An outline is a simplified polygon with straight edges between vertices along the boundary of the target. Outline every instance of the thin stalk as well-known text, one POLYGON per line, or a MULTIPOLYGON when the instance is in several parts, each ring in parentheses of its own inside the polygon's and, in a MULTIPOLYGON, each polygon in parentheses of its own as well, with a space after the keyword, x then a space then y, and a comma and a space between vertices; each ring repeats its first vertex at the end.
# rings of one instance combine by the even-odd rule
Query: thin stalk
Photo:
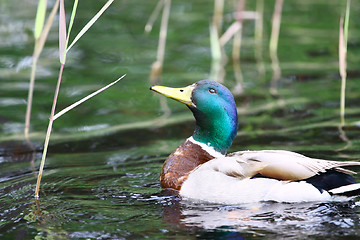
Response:
POLYGON ((167 33, 168 24, 170 12, 171 2, 171 0, 164 0, 164 5, 162 14, 161 25, 160 29, 158 46, 157 53, 157 59, 152 65, 152 67, 150 75, 150 82, 154 83, 158 82, 160 75, 161 77, 164 59, 166 43, 167 33))
POLYGON ((43 19, 42 21, 43 16, 38 17, 38 14, 42 15, 41 11, 45 11, 39 9, 46 8, 46 1, 40 0, 36 19, 34 37, 35 35, 35 43, 33 55, 33 60, 30 79, 28 96, 26 114, 25 119, 25 123, 24 134, 26 139, 30 138, 29 137, 29 133, 31 113, 33 96, 34 86, 35 82, 36 70, 37 62, 44 45, 55 15, 57 11, 59 3, 59 0, 57 0, 46 22, 45 27, 43 25, 43 19), (42 5, 40 8, 40 3, 42 5))
POLYGON ((243 11, 245 10, 241 11, 241 14, 236 13, 235 15, 236 21, 231 24, 222 35, 220 38, 220 42, 223 47, 237 32, 241 30, 243 20, 247 19, 254 20, 252 19, 257 19, 258 15, 256 12, 250 11, 243 11))
POLYGON ((236 21, 230 25, 230 26, 224 33, 220 38, 219 41, 221 46, 223 46, 228 42, 229 42, 232 37, 240 30, 242 26, 241 26, 240 22, 236 21))
POLYGON ((242 27, 240 27, 240 30, 236 32, 233 38, 233 46, 232 55, 233 61, 240 61, 241 48, 242 36, 242 27))
POLYGON ((145 26, 145 31, 146 33, 150 33, 153 27, 154 23, 158 16, 165 2, 165 0, 159 0, 154 10, 150 16, 148 21, 145 26))
POLYGON ((220 44, 219 34, 217 30, 216 23, 215 25, 214 19, 210 24, 210 29, 209 27, 210 35, 210 42, 212 59, 219 62, 222 56, 221 43, 220 44))
POLYGON ((257 16, 258 16, 255 21, 255 31, 254 38, 255 46, 254 50, 255 54, 255 58, 257 62, 257 66, 259 73, 259 75, 261 79, 265 79, 265 67, 263 59, 263 53, 262 55, 263 49, 263 22, 264 4, 264 0, 257 0, 256 4, 256 8, 257 16))
POLYGON ((283 0, 276 0, 272 21, 272 28, 270 42, 269 47, 270 45, 270 56, 276 55, 277 54, 278 42, 280 30, 281 16, 282 8, 283 4, 283 0))
POLYGON ((215 23, 213 19, 210 25, 210 37, 211 53, 212 57, 211 72, 211 79, 212 79, 218 82, 223 82, 224 77, 225 75, 224 66, 227 60, 222 48, 220 41, 219 34, 215 23))
POLYGON ((345 24, 342 16, 340 20, 339 31, 339 70, 341 78, 341 86, 340 107, 340 122, 341 126, 345 126, 345 101, 346 91, 347 65, 346 56, 347 58, 347 47, 348 29, 349 25, 350 5, 350 0, 348 0, 347 3, 345 17, 345 24))
POLYGON ((244 87, 243 77, 241 69, 240 60, 241 49, 242 37, 243 18, 245 6, 245 0, 239 0, 238 3, 236 14, 236 22, 240 24, 238 25, 240 26, 239 30, 235 32, 233 39, 233 49, 232 54, 233 62, 233 66, 235 78, 237 82, 233 90, 233 94, 239 94, 243 93, 244 87))
POLYGON ((272 21, 272 28, 270 41, 269 48, 272 65, 273 74, 271 83, 270 92, 273 95, 278 95, 278 90, 277 88, 279 78, 280 80, 281 74, 281 70, 279 65, 278 54, 277 56, 278 43, 279 35, 280 31, 281 17, 283 2, 283 0, 276 0, 272 21))
MULTIPOLYGON (((66 29, 66 22, 65 11, 64 0, 60 0, 59 23, 59 56, 61 65, 59 73, 58 80, 54 96, 54 99, 50 116, 49 123, 45 140, 43 154, 38 176, 37 181, 35 192, 35 198, 39 198, 39 192, 41 180, 45 163, 46 156, 53 124, 57 100, 60 88, 63 71, 65 64, 67 53, 69 50, 82 35, 92 26, 105 10, 109 7, 113 0, 108 0, 106 4, 100 10, 83 28, 75 38, 70 46, 71 47, 67 47, 69 39, 68 37, 72 28, 76 12, 78 0, 74 2, 72 14, 69 25, 69 31, 67 36, 66 29)), ((76 105, 77 107, 81 102, 76 105)))
POLYGON ((224 0, 215 0, 214 3, 214 13, 213 20, 216 27, 218 33, 221 33, 223 17, 224 5, 224 0))
POLYGON ((166 43, 167 32, 168 26, 169 14, 170 12, 171 0, 165 0, 165 4, 164 6, 161 24, 161 26, 159 38, 159 42, 157 56, 158 61, 161 62, 161 66, 163 64, 165 51, 166 43))
POLYGON ((236 32, 233 39, 233 56, 232 54, 233 60, 239 61, 240 59, 241 44, 242 38, 242 34, 243 18, 243 14, 245 6, 245 0, 239 0, 237 8, 236 17, 236 22, 238 22, 240 26, 238 31, 236 31, 236 32))
POLYGON ((49 123, 45 140, 44 146, 41 163, 38 176, 37 181, 35 192, 35 198, 39 198, 39 194, 40 184, 43 173, 44 166, 48 148, 51 133, 56 106, 58 96, 60 88, 61 81, 64 67, 64 64, 61 64, 56 89, 55 91, 53 103, 50 115, 49 123))
POLYGON ((243 93, 244 91, 244 83, 243 76, 241 68, 240 61, 238 60, 234 60, 233 63, 234 76, 236 80, 236 84, 232 90, 232 93, 235 95, 239 95, 243 93))
POLYGON ((339 132, 339 136, 346 144, 345 146, 336 150, 341 151, 346 149, 352 145, 352 142, 348 138, 343 128, 345 124, 345 106, 346 84, 347 70, 346 72, 347 64, 347 59, 346 61, 347 53, 348 28, 349 26, 350 4, 350 0, 348 0, 347 3, 345 17, 345 24, 343 17, 340 18, 339 29, 339 70, 341 78, 340 109, 340 125, 338 126, 339 132))
POLYGON ((31 112, 33 96, 34 86, 36 69, 38 58, 38 57, 33 56, 33 60, 32 65, 31 74, 29 86, 28 96, 26 113, 25 122, 24 134, 26 139, 30 138, 29 137, 29 130, 30 124, 31 112))
MULTIPOLYGON (((263 22, 264 4, 264 0, 257 0, 256 7, 257 18, 255 20, 255 41, 257 45, 262 45, 263 35, 263 22)), ((261 50, 260 53, 261 55, 261 50)))

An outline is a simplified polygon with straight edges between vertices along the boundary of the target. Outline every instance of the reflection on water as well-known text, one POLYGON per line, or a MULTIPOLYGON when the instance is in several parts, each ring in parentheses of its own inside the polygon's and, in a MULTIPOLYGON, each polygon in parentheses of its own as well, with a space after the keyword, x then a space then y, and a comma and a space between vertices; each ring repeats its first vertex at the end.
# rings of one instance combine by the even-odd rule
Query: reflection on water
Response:
POLYGON ((164 207, 164 217, 165 221, 183 229, 198 229, 215 230, 228 232, 251 233, 255 236, 269 236, 269 234, 281 238, 307 239, 307 237, 322 236, 322 237, 355 235, 359 233, 359 206, 360 202, 347 202, 311 203, 283 204, 270 202, 249 204, 240 206, 222 205, 197 204, 185 201, 177 201, 174 208, 172 205, 164 207))

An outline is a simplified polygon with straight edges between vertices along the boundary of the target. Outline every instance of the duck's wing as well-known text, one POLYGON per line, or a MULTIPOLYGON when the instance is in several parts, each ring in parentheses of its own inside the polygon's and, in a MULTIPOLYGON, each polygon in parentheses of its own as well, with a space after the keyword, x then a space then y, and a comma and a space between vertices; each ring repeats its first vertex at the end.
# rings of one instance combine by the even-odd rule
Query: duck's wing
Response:
POLYGON ((265 168, 269 165, 269 163, 251 159, 246 159, 242 157, 234 156, 224 156, 222 157, 218 157, 207 162, 199 166, 193 170, 193 172, 202 171, 212 171, 222 173, 228 176, 240 179, 250 178, 261 172, 265 168))
POLYGON ((253 176, 258 173, 266 177, 282 180, 290 180, 295 181, 309 178, 315 175, 325 172, 330 169, 332 169, 349 174, 354 174, 355 172, 342 168, 346 166, 360 166, 360 162, 348 161, 333 161, 310 158, 300 154, 288 151, 280 150, 265 150, 261 151, 242 151, 229 154, 227 157, 236 159, 243 169, 247 169, 247 177, 254 173, 256 173, 253 176))

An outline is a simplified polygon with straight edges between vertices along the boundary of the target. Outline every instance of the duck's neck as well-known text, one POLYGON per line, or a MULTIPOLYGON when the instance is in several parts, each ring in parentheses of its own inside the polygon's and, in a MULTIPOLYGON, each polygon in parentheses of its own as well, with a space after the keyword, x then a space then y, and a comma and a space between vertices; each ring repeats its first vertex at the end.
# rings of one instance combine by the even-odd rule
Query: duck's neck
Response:
POLYGON ((233 140, 236 135, 238 127, 238 120, 237 113, 235 107, 235 111, 230 112, 224 111, 224 113, 216 116, 211 116, 211 118, 202 114, 201 112, 193 111, 194 116, 196 120, 196 125, 195 130, 193 135, 193 139, 210 147, 214 148, 214 150, 222 154, 226 154, 227 151, 232 144, 233 140))

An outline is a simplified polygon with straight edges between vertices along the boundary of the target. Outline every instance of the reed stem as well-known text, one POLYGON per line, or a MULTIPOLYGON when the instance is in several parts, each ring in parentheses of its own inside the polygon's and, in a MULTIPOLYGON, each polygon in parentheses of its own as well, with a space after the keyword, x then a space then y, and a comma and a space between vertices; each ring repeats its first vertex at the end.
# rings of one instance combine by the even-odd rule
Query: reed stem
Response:
POLYGON ((255 58, 257 62, 257 66, 260 78, 265 80, 265 65, 263 59, 263 22, 264 4, 264 0, 257 0, 256 4, 256 8, 257 16, 258 16, 255 21, 255 32, 254 36, 255 46, 254 48, 255 58))
POLYGON ((222 30, 223 15, 224 7, 224 0, 215 0, 214 3, 214 11, 213 22, 215 25, 218 33, 220 34, 222 30))
POLYGON ((270 56, 273 56, 277 54, 278 42, 280 29, 281 17, 283 2, 283 0, 276 0, 272 21, 272 28, 270 42, 269 47, 270 45, 270 56))
MULTIPOLYGON (((69 37, 75 17, 76 12, 78 4, 78 0, 75 0, 69 25, 69 31, 67 35, 66 30, 66 22, 65 11, 64 0, 57 0, 56 4, 60 3, 59 4, 60 8, 59 15, 59 57, 61 66, 60 69, 53 102, 52 109, 50 115, 49 123, 45 140, 43 152, 35 191, 35 198, 39 198, 39 193, 40 185, 44 167, 52 128, 56 106, 57 101, 60 89, 61 81, 65 64, 67 53, 70 49, 76 42, 97 20, 106 9, 111 5, 114 0, 108 0, 104 6, 98 12, 83 28, 75 38, 70 46, 68 48, 69 37)), ((80 104, 81 100, 80 103, 76 103, 73 107, 65 111, 65 112, 80 104)), ((103 89, 104 91, 107 87, 103 89)))
POLYGON ((157 56, 158 61, 163 65, 165 51, 166 43, 167 32, 169 16, 170 12, 171 0, 165 0, 165 2, 162 16, 160 33, 159 38, 159 42, 157 56))
POLYGON ((157 53, 157 60, 152 64, 150 76, 150 82, 154 84, 158 82, 162 73, 165 52, 167 33, 168 23, 169 19, 171 3, 171 0, 164 0, 164 5, 162 14, 161 25, 160 29, 158 46, 157 53))
POLYGON ((35 79, 37 63, 41 52, 45 43, 46 39, 59 5, 59 0, 57 0, 46 22, 45 26, 43 26, 43 19, 45 14, 46 8, 46 1, 40 0, 39 3, 35 26, 35 43, 33 55, 33 59, 30 79, 28 97, 25 121, 24 135, 27 140, 29 139, 29 134, 31 115, 32 104, 35 79))
POLYGON ((243 18, 243 14, 245 7, 245 0, 239 0, 236 13, 236 20, 238 23, 240 27, 239 28, 234 34, 233 43, 233 48, 232 57, 234 61, 240 61, 240 55, 242 38, 242 34, 243 18))
POLYGON ((26 139, 29 139, 29 133, 31 114, 32 104, 34 87, 35 77, 37 62, 39 57, 33 56, 33 60, 32 65, 31 74, 29 86, 28 96, 26 114, 25 119, 25 123, 24 134, 26 139))
POLYGON ((347 51, 348 29, 349 25, 350 5, 350 0, 347 0, 347 3, 345 17, 345 24, 342 16, 340 20, 339 33, 339 70, 341 78, 341 93, 340 100, 340 122, 341 126, 345 126, 345 102, 346 90, 347 66, 347 62, 346 58, 347 56, 347 51))
POLYGON ((147 33, 151 32, 152 29, 155 21, 157 18, 165 2, 165 0, 159 0, 148 21, 145 26, 145 32, 147 33))
POLYGON ((52 107, 50 115, 49 123, 45 140, 44 146, 41 163, 38 176, 37 181, 35 192, 35 198, 39 198, 39 194, 40 184, 43 173, 44 166, 48 148, 51 133, 52 129, 54 115, 55 113, 56 105, 59 93, 62 76, 64 67, 64 64, 61 64, 57 83, 52 107))
POLYGON ((280 30, 281 18, 282 12, 283 0, 276 0, 272 21, 272 28, 270 42, 269 46, 270 56, 272 64, 271 64, 273 72, 273 74, 270 89, 270 93, 275 96, 278 95, 278 90, 277 87, 279 78, 280 80, 281 74, 281 70, 279 65, 279 61, 277 53, 278 46, 278 42, 280 30))

